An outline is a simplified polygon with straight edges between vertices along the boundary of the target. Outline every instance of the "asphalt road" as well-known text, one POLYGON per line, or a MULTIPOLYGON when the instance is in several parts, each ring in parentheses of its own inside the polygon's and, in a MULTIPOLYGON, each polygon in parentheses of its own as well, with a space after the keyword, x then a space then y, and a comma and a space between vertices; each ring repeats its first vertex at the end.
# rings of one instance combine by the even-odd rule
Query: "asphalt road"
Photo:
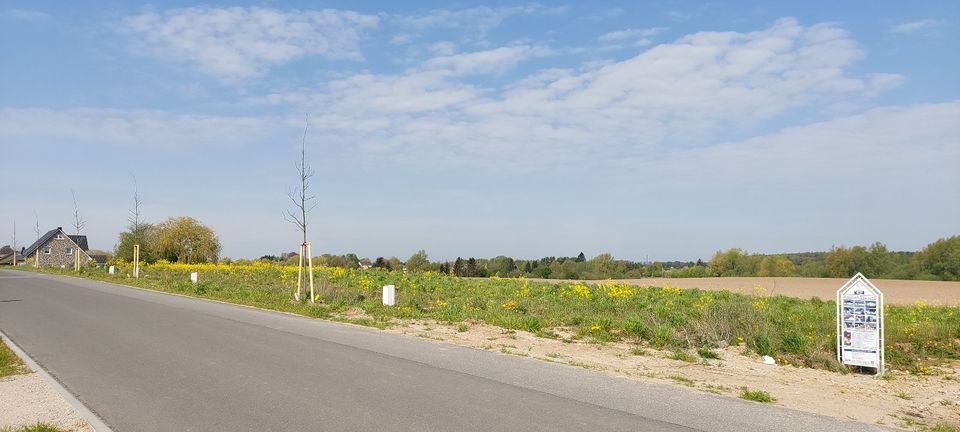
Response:
POLYGON ((650 431, 831 431, 882 430, 877 426, 853 423, 736 399, 699 393, 684 389, 612 377, 582 369, 455 346, 429 340, 388 334, 370 329, 73 278, 0 270, 0 328, 74 395, 116 431, 650 431))

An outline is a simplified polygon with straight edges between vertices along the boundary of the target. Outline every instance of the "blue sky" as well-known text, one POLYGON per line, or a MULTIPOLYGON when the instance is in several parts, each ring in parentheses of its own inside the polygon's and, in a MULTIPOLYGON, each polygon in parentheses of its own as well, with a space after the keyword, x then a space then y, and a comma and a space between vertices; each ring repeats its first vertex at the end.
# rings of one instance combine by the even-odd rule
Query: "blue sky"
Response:
POLYGON ((149 222, 187 214, 211 226, 220 235, 225 256, 247 258, 297 249, 298 233, 283 217, 306 114, 310 115, 307 150, 318 206, 309 219, 314 251, 404 258, 423 248, 434 259, 505 254, 517 257, 611 253, 622 258, 661 260, 709 258, 715 250, 738 247, 754 252, 806 251, 881 241, 896 250, 916 250, 935 239, 960 233, 960 6, 955 2, 642 2, 340 2, 184 3, 7 1, 0 6, 0 170, 6 179, 0 189, 0 243, 10 243, 16 221, 18 244, 32 242, 35 211, 43 230, 72 224, 74 188, 92 247, 111 250, 127 222, 135 172, 149 222))

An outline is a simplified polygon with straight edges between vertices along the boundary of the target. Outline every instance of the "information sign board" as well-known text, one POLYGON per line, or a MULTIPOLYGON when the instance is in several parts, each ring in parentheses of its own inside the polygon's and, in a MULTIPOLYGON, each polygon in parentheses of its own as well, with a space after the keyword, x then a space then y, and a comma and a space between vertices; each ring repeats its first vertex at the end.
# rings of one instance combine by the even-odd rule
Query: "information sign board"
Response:
POLYGON ((838 360, 844 364, 876 368, 878 375, 883 372, 884 357, 883 344, 883 294, 862 274, 858 273, 837 291, 837 336, 838 360))

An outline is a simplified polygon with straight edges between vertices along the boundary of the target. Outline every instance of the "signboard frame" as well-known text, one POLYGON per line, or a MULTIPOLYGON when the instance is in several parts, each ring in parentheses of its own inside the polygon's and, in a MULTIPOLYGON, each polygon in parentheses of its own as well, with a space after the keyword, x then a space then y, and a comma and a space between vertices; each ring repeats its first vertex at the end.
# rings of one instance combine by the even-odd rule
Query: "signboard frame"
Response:
MULTIPOLYGON (((837 359, 841 364, 845 364, 866 367, 876 368, 876 375, 881 375, 884 371, 884 335, 885 331, 884 322, 884 308, 883 293, 861 273, 858 273, 848 281, 836 292, 837 321, 837 359), (860 348, 845 348, 845 338, 871 336, 871 331, 876 341, 875 350, 860 348), (874 351, 876 358, 874 366, 850 357, 844 359, 844 350, 869 354, 874 351), (857 291, 865 300, 849 300, 846 305, 843 298, 854 288, 864 289, 870 293, 857 291), (862 324, 859 320, 863 319, 863 328, 850 328, 844 324, 845 319, 854 319, 856 325, 862 324), (874 309, 869 307, 870 297, 874 297, 876 302, 874 309), (855 307, 855 311, 844 311, 845 308, 855 307), (874 323, 876 328, 871 330, 867 327, 874 323), (872 323, 865 322, 872 318, 876 320, 872 323), (845 334, 846 330, 850 335, 845 334), (864 307, 861 312, 860 307, 864 307), (875 309, 873 313, 869 311, 875 309)), ((851 345, 849 339, 846 345, 851 345)))

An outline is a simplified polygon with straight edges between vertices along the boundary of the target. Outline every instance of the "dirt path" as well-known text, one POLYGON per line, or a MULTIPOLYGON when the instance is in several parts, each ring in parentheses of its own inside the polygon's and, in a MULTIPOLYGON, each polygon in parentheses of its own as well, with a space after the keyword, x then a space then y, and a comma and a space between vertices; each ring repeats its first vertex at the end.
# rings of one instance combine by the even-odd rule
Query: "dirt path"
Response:
MULTIPOLYGON (((743 355, 743 347, 730 347, 718 351, 721 360, 698 359, 693 363, 671 359, 672 352, 644 349, 639 355, 633 351, 634 345, 626 343, 594 344, 540 338, 527 332, 506 330, 475 321, 466 323, 466 328, 429 321, 397 320, 385 331, 433 339, 464 346, 575 366, 633 379, 654 380, 736 398, 743 387, 769 392, 781 406, 828 416, 917 430, 943 423, 960 426, 960 361, 937 369, 936 375, 920 376, 897 372, 889 373, 884 380, 871 375, 847 374, 791 366, 765 365, 758 357, 743 355)), ((552 329, 562 334, 564 329, 552 329)))
MULTIPOLYGON (((766 295, 782 295, 801 298, 817 297, 824 300, 834 300, 836 291, 848 280, 833 278, 760 277, 715 277, 711 278, 651 278, 615 280, 641 286, 659 286, 668 285, 686 289, 695 288, 706 290, 729 290, 735 292, 750 294, 755 293, 758 287, 762 287, 766 295)), ((960 306, 960 282, 900 280, 891 280, 877 279, 872 281, 884 294, 885 303, 889 304, 908 305, 920 300, 933 304, 960 306)), ((607 281, 587 281, 591 283, 603 283, 607 281)), ((560 282, 556 280, 540 280, 548 282, 560 282)))

